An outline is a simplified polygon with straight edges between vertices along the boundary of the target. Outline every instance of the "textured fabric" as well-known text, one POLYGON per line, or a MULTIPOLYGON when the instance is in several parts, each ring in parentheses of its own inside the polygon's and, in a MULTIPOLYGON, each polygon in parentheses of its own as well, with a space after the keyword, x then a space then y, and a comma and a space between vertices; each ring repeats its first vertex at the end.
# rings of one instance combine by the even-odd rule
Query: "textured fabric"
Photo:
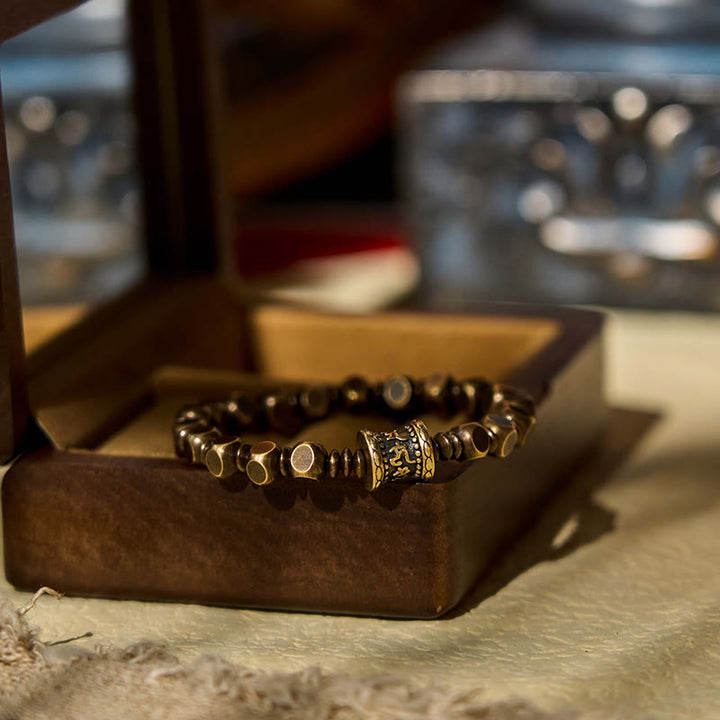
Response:
POLYGON ((6 601, 0 605, 0 718, 30 720, 85 720, 122 718, 225 719, 292 718, 296 720, 337 720, 397 718, 408 720, 438 719, 457 720, 483 717, 492 720, 539 720, 550 717, 520 702, 486 703, 481 692, 445 687, 439 684, 413 689, 404 681, 390 676, 360 679, 344 675, 327 675, 314 668, 292 674, 266 674, 230 664, 219 658, 206 656, 185 667, 161 647, 144 642, 123 650, 90 652, 76 647, 44 645, 19 611, 6 601))
MULTIPOLYGON (((310 665, 359 678, 389 673, 423 688, 434 682, 472 690, 482 688, 484 702, 520 698, 549 713, 580 708, 608 717, 720 717, 720 461, 720 407, 717 374, 720 363, 720 319, 710 316, 623 313, 614 318, 609 329, 608 375, 610 400, 616 405, 661 412, 657 419, 635 413, 616 414, 616 432, 605 454, 586 473, 578 475, 528 534, 500 560, 490 577, 484 578, 460 611, 443 620, 397 621, 86 599, 43 600, 33 612, 33 621, 43 628, 42 639, 53 642, 90 631, 95 637, 71 642, 70 648, 93 647, 95 643, 121 648, 144 640, 164 644, 185 662, 191 663, 205 652, 223 656, 230 661, 263 672, 304 672, 310 665), (605 483, 625 440, 646 431, 625 464, 605 483)), ((4 586, 0 594, 20 607, 29 597, 4 586)))

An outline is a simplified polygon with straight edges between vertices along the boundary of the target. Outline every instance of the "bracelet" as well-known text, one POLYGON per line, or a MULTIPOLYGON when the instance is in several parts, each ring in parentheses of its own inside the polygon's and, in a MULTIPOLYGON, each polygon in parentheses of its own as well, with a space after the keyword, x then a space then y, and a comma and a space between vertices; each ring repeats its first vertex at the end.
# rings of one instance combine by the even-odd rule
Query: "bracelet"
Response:
POLYGON ((194 464, 203 465, 217 478, 227 478, 241 471, 256 485, 266 485, 281 477, 320 480, 337 477, 362 480, 369 492, 394 481, 428 481, 434 477, 437 463, 443 461, 468 461, 490 456, 503 458, 525 443, 535 424, 535 405, 532 397, 523 390, 478 378, 456 381, 448 375, 437 374, 418 381, 405 375, 394 376, 382 383, 372 384, 355 375, 338 386, 314 385, 253 395, 235 395, 224 401, 183 407, 176 416, 173 433, 176 454, 194 464), (358 449, 327 450, 322 444, 306 441, 284 448, 268 440, 252 444, 240 440, 241 433, 270 429, 286 435, 294 435, 309 423, 318 421, 337 412, 376 414, 405 420, 405 424, 388 433, 360 429, 357 436, 358 449), (432 437, 423 421, 412 417, 423 412, 451 416, 464 412, 469 421, 432 437))

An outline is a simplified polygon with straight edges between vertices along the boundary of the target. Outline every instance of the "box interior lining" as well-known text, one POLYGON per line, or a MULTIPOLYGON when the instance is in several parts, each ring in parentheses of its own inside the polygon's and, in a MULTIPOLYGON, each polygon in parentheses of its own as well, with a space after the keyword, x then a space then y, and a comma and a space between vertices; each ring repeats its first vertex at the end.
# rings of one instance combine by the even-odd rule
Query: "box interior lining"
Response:
MULTIPOLYGON (((354 373, 375 381, 397 372, 421 377, 440 370, 458 377, 485 376, 498 381, 509 379, 560 334, 562 324, 555 319, 500 316, 456 316, 403 313, 390 313, 373 317, 328 315, 278 306, 263 306, 250 312, 245 339, 236 327, 216 345, 220 351, 227 343, 248 342, 253 346, 253 366, 237 360, 248 355, 239 349, 223 357, 229 358, 228 369, 222 370, 223 354, 212 358, 215 367, 207 367, 200 352, 195 354, 199 361, 181 359, 181 365, 170 364, 162 359, 140 381, 134 376, 127 383, 116 378, 101 390, 89 382, 84 393, 82 383, 75 383, 73 393, 59 398, 36 397, 34 412, 51 443, 60 449, 116 455, 168 458, 174 457, 170 429, 175 412, 183 404, 221 398, 231 392, 262 386, 271 387, 281 381, 338 381, 354 373)), ((301 434, 293 438, 278 438, 286 443, 309 438, 333 447, 353 446, 359 425, 357 416, 338 415, 305 428, 301 434)), ((224 329, 216 317, 197 336, 198 343, 207 343, 224 329)), ((363 418, 363 427, 389 431, 394 425, 391 419, 363 418)), ((448 419, 425 417, 434 432, 448 426, 448 419)))

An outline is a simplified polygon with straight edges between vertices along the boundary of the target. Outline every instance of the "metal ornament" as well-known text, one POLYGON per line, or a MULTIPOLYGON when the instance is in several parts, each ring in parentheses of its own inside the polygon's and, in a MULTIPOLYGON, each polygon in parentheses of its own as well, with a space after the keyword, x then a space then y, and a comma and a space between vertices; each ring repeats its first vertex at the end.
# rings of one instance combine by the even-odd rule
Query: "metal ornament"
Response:
POLYGON ((421 381, 404 375, 390 378, 383 383, 371 383, 357 375, 336 386, 318 385, 247 395, 235 394, 228 399, 181 408, 176 415, 173 436, 176 454, 197 465, 204 465, 214 477, 225 479, 240 471, 255 485, 267 485, 283 478, 301 478, 313 481, 361 480, 370 492, 392 482, 428 482, 434 478, 437 463, 474 461, 489 456, 504 458, 525 442, 535 424, 535 400, 523 389, 492 383, 479 377, 457 382, 448 374, 436 374, 421 381), (356 448, 330 449, 319 443, 306 440, 289 445, 278 445, 268 440, 251 444, 242 440, 241 434, 270 429, 287 436, 297 435, 299 430, 337 412, 402 417, 406 424, 390 432, 358 431, 356 448), (432 436, 422 420, 409 420, 416 411, 451 417, 460 412, 467 416, 468 422, 432 436))
POLYGON ((369 467, 365 479, 365 486, 371 492, 386 483, 401 480, 431 480, 435 472, 435 457, 430 433, 423 422, 416 419, 399 428, 387 433, 374 432, 364 429, 359 431, 357 438, 358 446, 369 461, 369 467))

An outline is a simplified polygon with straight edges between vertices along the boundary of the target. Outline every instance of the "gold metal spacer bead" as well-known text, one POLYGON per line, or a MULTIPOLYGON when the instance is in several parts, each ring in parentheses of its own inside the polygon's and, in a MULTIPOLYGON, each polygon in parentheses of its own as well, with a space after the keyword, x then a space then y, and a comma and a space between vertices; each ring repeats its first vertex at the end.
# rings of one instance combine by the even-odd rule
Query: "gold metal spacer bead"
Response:
POLYGON ((513 421, 518 432, 518 438, 517 447, 519 448, 523 447, 527 440, 532 433, 536 424, 536 419, 534 415, 528 415, 522 412, 510 410, 506 415, 510 419, 513 421))
POLYGON ((491 439, 490 454, 496 457, 503 458, 507 457, 515 447, 518 441, 518 433, 513 422, 507 417, 503 415, 493 414, 488 414, 482 423, 490 433, 491 439))
POLYGON ((459 439, 462 445, 462 449, 461 460, 472 460, 485 457, 490 452, 491 440, 488 430, 478 422, 472 422, 464 424, 452 429, 451 433, 459 439))
POLYGON ((325 461, 327 454, 326 449, 320 444, 309 442, 301 442, 293 448, 290 458, 290 467, 293 476, 297 478, 307 478, 315 480, 319 480, 323 475, 325 471, 325 461))
POLYGON ((259 486, 267 485, 273 482, 280 474, 280 462, 281 450, 274 442, 268 441, 262 441, 252 446, 250 452, 250 459, 247 464, 245 471, 250 481, 259 486))
POLYGON ((227 442, 214 443, 207 452, 205 458, 205 465, 212 475, 218 478, 227 478, 237 473, 236 455, 241 443, 239 440, 235 439, 227 442))
POLYGON ((197 433, 188 435, 188 443, 191 453, 191 459, 192 463, 202 465, 205 461, 206 454, 213 442, 221 438, 221 433, 214 428, 205 432, 197 433))

